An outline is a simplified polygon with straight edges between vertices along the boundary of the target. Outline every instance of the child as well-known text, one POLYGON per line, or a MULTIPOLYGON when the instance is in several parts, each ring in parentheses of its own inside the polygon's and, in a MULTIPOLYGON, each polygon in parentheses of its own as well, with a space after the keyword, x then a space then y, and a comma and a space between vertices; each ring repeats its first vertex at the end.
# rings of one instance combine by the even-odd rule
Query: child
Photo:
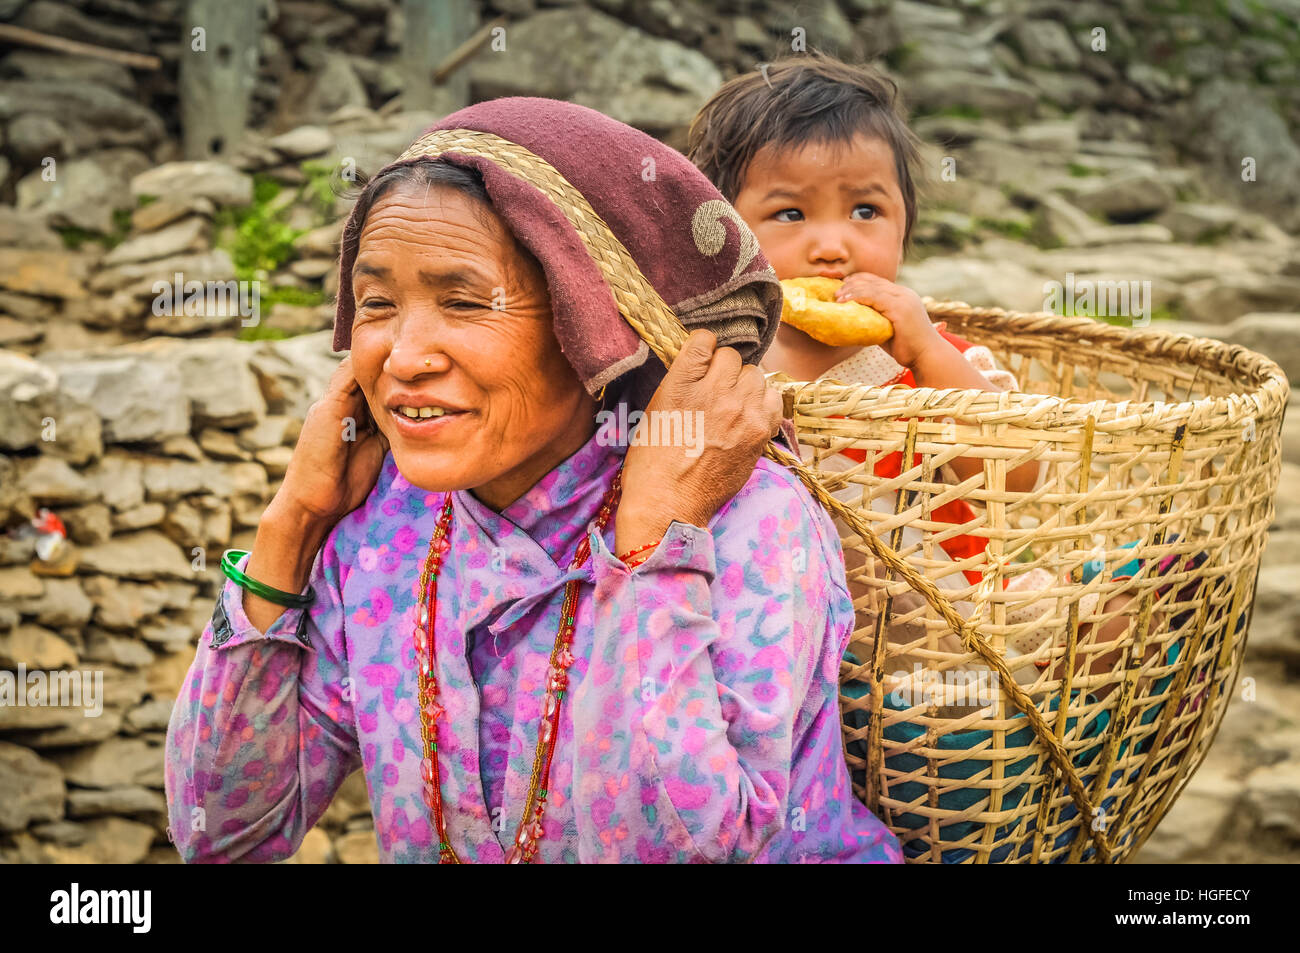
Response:
MULTIPOLYGON (((727 82, 702 109, 691 125, 686 153, 738 210, 781 279, 818 275, 844 279, 839 298, 868 304, 890 320, 895 334, 881 347, 830 347, 783 323, 764 360, 765 369, 807 382, 824 377, 851 383, 1013 390, 1019 386, 1011 374, 996 367, 991 353, 932 324, 917 294, 894 282, 916 219, 919 143, 895 105, 896 86, 880 74, 818 54, 779 61, 727 82)), ((903 584, 891 604, 886 636, 891 646, 883 705, 897 712, 936 702, 939 717, 961 717, 985 708, 949 690, 938 698, 921 673, 933 667, 934 652, 962 653, 959 640, 941 620, 929 619, 924 599, 903 584)), ((1010 577, 1004 589, 1024 593, 1021 601, 1007 606, 1006 622, 1023 627, 1006 639, 1004 653, 1017 681, 1035 696, 1065 673, 1062 661, 1051 662, 1052 631, 1060 631, 1066 603, 1042 590, 1068 591, 1069 581, 1039 567, 1010 577)), ((1078 598, 1080 625, 1073 694, 1101 698, 1116 687, 1106 676, 1118 664, 1137 603, 1133 594, 1114 595, 1097 615, 1098 596, 1090 593, 1078 598)), ((900 549, 905 555, 921 548, 927 573, 966 619, 974 612, 968 594, 980 575, 952 561, 976 557, 967 566, 983 563, 984 539, 971 535, 935 543, 904 523, 900 549)), ((917 782, 898 779, 926 770, 921 758, 900 750, 922 743, 925 727, 902 720, 882 729, 896 754, 886 760, 894 799, 917 804, 933 793, 917 782)), ((938 771, 947 781, 965 780, 988 763, 963 757, 959 752, 991 745, 991 731, 974 729, 951 732, 928 744, 955 752, 938 771)), ((864 567, 879 583, 871 587, 850 581, 860 628, 869 627, 884 609, 880 568, 864 567)), ((1046 461, 1020 465, 1005 475, 1008 491, 1035 491, 1046 478, 1046 461)), ((959 784, 939 797, 939 807, 958 813, 978 810, 984 791, 959 784)), ((1085 718, 1066 718, 1071 737, 1096 740, 1109 722, 1109 712, 1095 710, 1085 718)), ((983 471, 981 460, 956 458, 939 469, 937 479, 953 485, 983 471)), ((969 504, 957 500, 933 510, 934 519, 959 526, 975 517, 969 504)), ((838 519, 850 579, 861 574, 865 561, 850 544, 859 539, 838 519)), ((850 449, 817 461, 822 470, 849 469, 865 462, 865 453, 850 449)), ((976 835, 976 821, 943 824, 940 835, 951 844, 976 835)), ((900 452, 878 462, 875 475, 894 478, 903 470, 900 452)), ((924 816, 895 812, 890 823, 907 829, 927 826, 924 816)), ((1073 756, 1082 773, 1099 757, 1100 742, 1073 756)), ((848 503, 861 503, 865 489, 850 483, 833 494, 848 503)), ((872 501, 873 510, 893 515, 896 494, 882 494, 872 501)), ((1030 795, 1029 784, 1004 791, 1003 809, 1030 795)), ((1036 760, 1030 756, 1003 767, 1007 778, 1023 772, 1036 760)), ((1006 737, 1009 748, 1030 743, 1029 730, 1024 727, 1006 737)), ((969 860, 970 848, 944 850, 944 862, 969 860)), ((868 763, 864 740, 846 745, 861 765, 868 763)), ((841 690, 860 698, 869 687, 851 679, 841 690)), ((906 841, 903 848, 908 857, 927 852, 924 844, 906 841)), ((1111 578, 1131 577, 1141 565, 1134 559, 1111 578)), ((866 724, 861 710, 846 716, 859 731, 866 724)), ((1161 646, 1152 639, 1143 662, 1153 662, 1161 646)), ((989 859, 1006 860, 1011 847, 1002 844, 989 859)), ((1165 691, 1173 676, 1165 676, 1153 690, 1165 691)), ((1151 631, 1161 631, 1161 613, 1154 614, 1151 631)), ((1161 706, 1151 706, 1141 719, 1152 720, 1161 706)), ((1056 839, 1058 849, 1074 835, 1071 830, 1056 839)), ((979 662, 962 667, 972 672, 985 669, 979 662)), ((1169 647, 1168 662, 1176 657, 1178 644, 1169 647)))
MULTIPOLYGON (((880 347, 832 347, 783 322, 763 362, 766 370, 809 381, 824 377, 849 383, 1018 390, 1014 376, 996 366, 989 348, 976 346, 932 324, 917 293, 894 282, 916 220, 920 144, 895 105, 896 86, 881 74, 816 53, 784 59, 727 82, 702 109, 691 125, 686 153, 738 210, 781 279, 817 275, 843 279, 839 300, 857 300, 881 312, 894 326, 894 336, 880 347)), ((947 626, 933 619, 926 626, 924 598, 908 589, 893 598, 887 636, 893 648, 887 673, 909 673, 929 667, 933 651, 962 652, 960 642, 947 626)), ((1034 664, 1012 665, 1017 681, 1028 686, 1042 679, 1051 647, 1040 630, 1066 611, 1055 597, 1027 598, 1006 608, 1008 626, 1036 620, 1005 643, 1008 661, 1022 654, 1035 656, 1034 664)), ((904 525, 901 552, 923 549, 930 577, 942 590, 969 592, 980 572, 944 564, 982 554, 986 540, 968 534, 927 545, 920 530, 904 525)), ((1087 622, 1080 626, 1080 675, 1110 671, 1126 628, 1129 597, 1116 596, 1107 605, 1096 634, 1087 622)), ((1010 576, 1005 591, 1031 593, 1068 585, 1043 568, 1010 576)), ((1019 493, 1038 489, 1046 477, 1046 461, 1034 461, 1008 471, 1005 488, 1019 493)), ((983 472, 982 460, 959 456, 937 470, 937 479, 953 485, 983 472)), ((969 504, 957 500, 934 509, 933 519, 959 525, 976 518, 969 504)), ((882 587, 854 583, 850 587, 856 606, 868 595, 867 621, 883 608, 882 587)), ((848 449, 818 462, 823 470, 849 469, 866 461, 864 451, 848 449)), ((901 453, 893 453, 876 465, 876 475, 893 478, 901 472, 901 453)), ((921 700, 913 679, 888 680, 885 688, 921 700)), ((850 483, 833 494, 848 503, 861 503, 865 488, 850 483)), ((893 515, 896 494, 882 494, 871 502, 874 510, 893 515)), ((845 545, 848 576, 858 575, 865 558, 845 545)), ((1080 620, 1093 615, 1098 597, 1090 593, 1079 600, 1080 620)), ((974 612, 969 597, 953 601, 964 618, 974 612)), ((858 538, 836 520, 847 544, 858 538)), ((883 575, 874 564, 866 572, 883 575)))

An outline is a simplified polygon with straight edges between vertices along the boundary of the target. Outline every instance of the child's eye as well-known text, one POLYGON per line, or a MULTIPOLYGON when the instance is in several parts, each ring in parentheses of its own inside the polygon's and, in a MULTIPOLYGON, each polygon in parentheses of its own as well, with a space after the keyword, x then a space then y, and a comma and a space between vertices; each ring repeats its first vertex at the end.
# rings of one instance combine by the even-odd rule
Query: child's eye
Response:
POLYGON ((876 206, 868 204, 855 205, 854 214, 861 210, 867 212, 863 217, 856 220, 870 220, 874 218, 879 214, 879 210, 876 206))
POLYGON ((777 221, 786 222, 797 221, 802 219, 802 214, 798 209, 788 208, 779 211, 773 216, 777 221), (798 217, 796 218, 783 218, 787 213, 798 217))

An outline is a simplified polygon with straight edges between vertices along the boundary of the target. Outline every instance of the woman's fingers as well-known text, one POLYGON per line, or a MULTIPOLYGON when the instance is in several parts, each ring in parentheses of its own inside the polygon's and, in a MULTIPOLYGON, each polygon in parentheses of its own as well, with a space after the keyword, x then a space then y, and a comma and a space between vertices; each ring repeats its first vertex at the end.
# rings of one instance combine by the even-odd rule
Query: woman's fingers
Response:
POLYGON ((690 334, 669 369, 668 376, 672 376, 684 386, 703 380, 709 371, 716 344, 716 337, 706 329, 698 329, 690 334))
MULTIPOLYGON (((780 392, 768 386, 766 375, 757 364, 746 364, 736 348, 716 346, 716 336, 702 328, 691 334, 647 407, 648 414, 660 412, 692 414, 698 422, 699 445, 689 449, 672 442, 669 446, 632 443, 626 454, 624 477, 624 501, 637 500, 637 507, 674 518, 684 518, 701 526, 747 483, 768 441, 780 432, 783 405, 780 392)), ((635 508, 621 507, 620 512, 633 512, 635 508)))
POLYGON ((358 386, 353 372, 349 354, 343 357, 332 373, 325 392, 342 394, 349 393, 358 386))
POLYGON ((323 405, 330 407, 332 412, 341 417, 348 415, 351 410, 355 410, 354 401, 361 393, 351 368, 350 356, 345 356, 333 371, 320 398, 312 404, 313 408, 323 405))
POLYGON ((334 519, 360 504, 373 486, 389 449, 388 443, 370 412, 366 396, 355 376, 349 354, 333 369, 324 393, 309 409, 278 494, 303 509, 324 518, 334 519))
POLYGON ((735 386, 744 367, 743 360, 738 350, 729 346, 717 347, 713 354, 708 374, 723 386, 735 386))
POLYGON ((739 403, 739 412, 744 419, 756 422, 756 429, 760 429, 768 435, 779 426, 781 403, 779 393, 768 386, 766 378, 761 368, 757 365, 747 364, 740 369, 734 391, 739 403), (773 407, 778 415, 773 423, 773 407))
POLYGON ((333 403, 339 424, 345 423, 350 417, 356 432, 361 433, 377 432, 379 428, 371 412, 363 390, 357 380, 348 354, 344 356, 332 373, 322 400, 333 403))
POLYGON ((781 393, 772 387, 765 385, 765 390, 763 398, 763 405, 771 423, 770 431, 773 437, 777 436, 780 432, 784 416, 784 406, 781 393))
POLYGON ((751 439, 767 439, 779 432, 782 415, 782 401, 779 392, 768 386, 766 375, 758 365, 745 363, 739 351, 731 346, 716 347, 716 335, 706 329, 697 329, 690 334, 670 368, 661 391, 652 403, 662 410, 705 410, 713 424, 735 437, 745 434, 741 442, 751 439))

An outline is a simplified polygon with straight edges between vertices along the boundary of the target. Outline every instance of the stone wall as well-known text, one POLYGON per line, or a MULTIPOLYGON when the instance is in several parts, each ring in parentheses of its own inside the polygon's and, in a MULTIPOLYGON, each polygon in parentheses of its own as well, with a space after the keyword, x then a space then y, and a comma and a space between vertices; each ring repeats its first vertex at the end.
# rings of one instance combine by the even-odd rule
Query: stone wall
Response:
POLYGON ((40 507, 50 508, 62 519, 74 551, 71 565, 37 559, 35 537, 0 540, 0 667, 102 672, 102 711, 86 715, 83 707, 0 705, 0 826, 17 860, 108 860, 128 862, 175 853, 166 845, 161 752, 170 709, 223 580, 218 563, 224 548, 250 548, 260 514, 282 478, 308 404, 323 387, 333 364, 328 331, 277 341, 156 339, 107 351, 72 353, 40 362, 0 351, 0 417, 18 424, 5 430, 8 453, 0 457, 0 507, 7 523, 40 507))
MULTIPOLYGON (((1292 229, 1300 225, 1300 144, 1300 9, 1294 0, 942 0, 722 0, 488 0, 474 4, 480 24, 505 16, 504 49, 484 49, 456 77, 474 100, 503 95, 545 95, 583 102, 677 143, 697 106, 722 80, 802 44, 853 59, 874 58, 906 82, 907 99, 918 112, 971 111, 1015 121, 1095 111, 1099 124, 1135 139, 1146 135, 1177 147, 1181 157, 1218 169, 1218 184, 1292 229), (1254 157, 1273 190, 1243 188, 1237 170, 1243 157, 1254 157)), ((93 192, 108 209, 120 198, 110 186, 143 159, 156 164, 180 157, 179 77, 183 61, 218 53, 195 49, 180 0, 0 0, 0 21, 74 40, 159 57, 162 69, 151 71, 17 46, 0 59, 0 119, 7 127, 0 160, 0 198, 41 202, 43 190, 29 180, 45 159, 96 159, 91 166, 77 166, 78 188, 93 192)), ((325 121, 340 110, 453 109, 460 103, 424 89, 411 93, 400 48, 407 29, 401 0, 261 0, 259 47, 236 51, 255 65, 249 125, 272 134, 325 121)))
MULTIPOLYGON (((249 133, 217 160, 181 161, 177 71, 186 50, 178 0, 0 0, 0 19, 62 37, 160 56, 156 73, 14 47, 0 59, 0 670, 102 671, 103 711, 0 705, 0 860, 170 862, 160 757, 169 711, 221 583, 220 552, 250 546, 259 515, 281 481, 308 404, 320 393, 337 359, 329 345, 337 244, 354 172, 374 172, 455 101, 404 102, 400 43, 405 28, 398 0, 280 0, 266 4, 249 133), (72 547, 67 558, 40 559, 30 521, 44 508, 63 521, 72 547), (232 291, 216 305, 185 307, 187 283, 232 291)), ((679 145, 690 116, 725 78, 788 49, 801 32, 807 46, 875 62, 898 78, 926 147, 930 182, 903 281, 924 294, 1039 311, 1047 280, 1145 279, 1157 322, 1262 350, 1300 378, 1300 145, 1300 27, 1296 0, 1253 2, 1106 3, 854 0, 788 3, 492 0, 479 6, 480 21, 506 14, 506 50, 484 49, 462 69, 471 98, 538 93, 583 102, 679 145)), ((1293 860, 1300 852, 1300 738, 1295 731, 1300 622, 1291 600, 1300 571, 1300 415, 1285 425, 1283 485, 1265 556, 1244 674, 1252 688, 1231 704, 1218 743, 1142 856, 1144 860, 1293 860)), ((354 774, 296 859, 361 862, 377 856, 364 786, 354 774)))

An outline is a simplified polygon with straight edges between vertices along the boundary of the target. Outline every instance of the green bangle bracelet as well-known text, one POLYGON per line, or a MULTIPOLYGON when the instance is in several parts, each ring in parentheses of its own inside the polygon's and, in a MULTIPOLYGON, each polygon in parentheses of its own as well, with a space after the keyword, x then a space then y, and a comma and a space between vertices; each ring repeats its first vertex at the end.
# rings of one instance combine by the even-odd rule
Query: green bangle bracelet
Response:
POLYGON ((252 579, 236 568, 236 563, 249 552, 231 549, 223 553, 221 564, 224 574, 243 588, 264 599, 273 603, 290 608, 305 608, 313 603, 315 596, 314 590, 309 586, 306 594, 302 595, 283 591, 252 579))

